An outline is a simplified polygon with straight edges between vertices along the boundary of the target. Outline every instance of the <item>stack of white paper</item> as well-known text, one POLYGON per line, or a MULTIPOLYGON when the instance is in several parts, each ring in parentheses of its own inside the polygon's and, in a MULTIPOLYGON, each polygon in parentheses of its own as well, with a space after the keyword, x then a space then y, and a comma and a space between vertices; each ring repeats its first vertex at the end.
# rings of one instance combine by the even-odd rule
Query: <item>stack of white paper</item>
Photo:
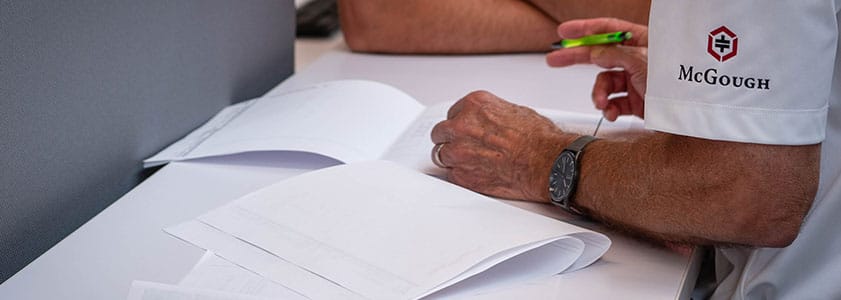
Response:
POLYGON ((166 230, 173 235, 212 251, 305 297, 313 299, 415 299, 430 295, 441 296, 469 293, 485 288, 577 270, 597 260, 608 248, 610 241, 603 235, 514 207, 389 162, 374 161, 339 166, 309 173, 267 187, 199 217, 195 220, 166 230))
POLYGON ((222 258, 210 251, 206 251, 205 255, 199 260, 194 267, 181 281, 177 286, 198 289, 213 290, 218 291, 253 296, 262 297, 270 299, 303 300, 307 298, 292 290, 222 258))
MULTIPOLYGON (((429 157, 433 146, 429 137, 432 126, 445 118, 450 102, 426 108, 410 96, 390 86, 370 81, 344 80, 315 85, 270 97, 257 99, 230 106, 183 139, 145 161, 147 167, 174 161, 258 151, 302 151, 326 156, 350 164, 323 170, 285 181, 253 193, 195 219, 166 229, 170 234, 214 253, 223 259, 203 259, 181 285, 190 289, 211 289, 227 293, 288 299, 401 299, 474 295, 489 288, 580 269, 598 259, 611 243, 604 235, 518 209, 417 172, 440 176, 441 169, 434 166, 429 157), (393 161, 409 169, 379 160, 393 161), (225 272, 208 272, 214 268, 225 272)), ((538 109, 566 131, 590 134, 601 116, 538 109)), ((170 286, 139 283, 132 295, 155 295, 161 291, 169 295, 195 293, 170 286)), ((599 134, 642 128, 642 123, 632 118, 604 124, 599 134)))

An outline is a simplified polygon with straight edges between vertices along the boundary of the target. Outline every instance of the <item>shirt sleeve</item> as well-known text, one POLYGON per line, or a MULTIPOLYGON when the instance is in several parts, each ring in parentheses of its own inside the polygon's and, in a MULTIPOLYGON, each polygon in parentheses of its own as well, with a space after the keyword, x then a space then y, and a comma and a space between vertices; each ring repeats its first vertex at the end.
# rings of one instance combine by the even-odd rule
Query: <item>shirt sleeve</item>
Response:
POLYGON ((645 112, 646 127, 653 130, 708 139, 764 144, 799 145, 820 143, 825 137, 827 113, 838 38, 835 1, 827 0, 772 1, 750 0, 741 1, 723 0, 694 1, 688 0, 655 0, 652 6, 649 41, 649 68, 645 112))

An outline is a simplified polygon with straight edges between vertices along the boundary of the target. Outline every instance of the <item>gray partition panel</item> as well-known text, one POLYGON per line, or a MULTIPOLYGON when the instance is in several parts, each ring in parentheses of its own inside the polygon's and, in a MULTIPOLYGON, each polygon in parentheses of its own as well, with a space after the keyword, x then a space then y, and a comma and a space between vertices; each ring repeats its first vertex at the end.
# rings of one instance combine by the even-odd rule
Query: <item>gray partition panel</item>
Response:
POLYGON ((293 69, 294 5, 292 0, 120 0, 104 1, 0 0, 0 171, 0 283, 5 280, 133 187, 143 178, 141 160, 188 133, 226 105, 261 95, 291 74, 293 69))

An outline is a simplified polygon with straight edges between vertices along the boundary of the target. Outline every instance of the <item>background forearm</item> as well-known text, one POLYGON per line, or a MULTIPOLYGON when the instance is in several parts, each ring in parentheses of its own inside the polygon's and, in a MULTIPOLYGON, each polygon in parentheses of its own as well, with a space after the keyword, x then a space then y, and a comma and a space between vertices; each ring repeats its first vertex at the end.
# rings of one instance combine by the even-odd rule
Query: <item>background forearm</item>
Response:
POLYGON ((556 22, 561 23, 569 20, 602 17, 611 17, 625 20, 640 24, 647 24, 649 15, 650 0, 528 0, 535 6, 553 18, 556 22))
POLYGON ((403 0, 399 1, 383 0, 362 1, 358 0, 339 0, 342 27, 346 41, 353 51, 400 53, 488 53, 542 51, 549 51, 549 45, 557 39, 555 31, 557 22, 528 3, 520 0, 403 0))

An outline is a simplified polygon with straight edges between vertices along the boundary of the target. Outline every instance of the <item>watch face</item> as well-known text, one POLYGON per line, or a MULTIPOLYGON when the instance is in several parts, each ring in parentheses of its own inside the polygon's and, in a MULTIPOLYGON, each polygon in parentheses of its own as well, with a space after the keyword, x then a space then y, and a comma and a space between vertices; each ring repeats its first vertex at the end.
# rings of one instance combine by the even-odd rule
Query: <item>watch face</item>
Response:
POLYGON ((575 157, 573 151, 564 151, 558 158, 553 166, 550 183, 552 196, 553 200, 565 202, 571 192, 575 175, 575 157))

